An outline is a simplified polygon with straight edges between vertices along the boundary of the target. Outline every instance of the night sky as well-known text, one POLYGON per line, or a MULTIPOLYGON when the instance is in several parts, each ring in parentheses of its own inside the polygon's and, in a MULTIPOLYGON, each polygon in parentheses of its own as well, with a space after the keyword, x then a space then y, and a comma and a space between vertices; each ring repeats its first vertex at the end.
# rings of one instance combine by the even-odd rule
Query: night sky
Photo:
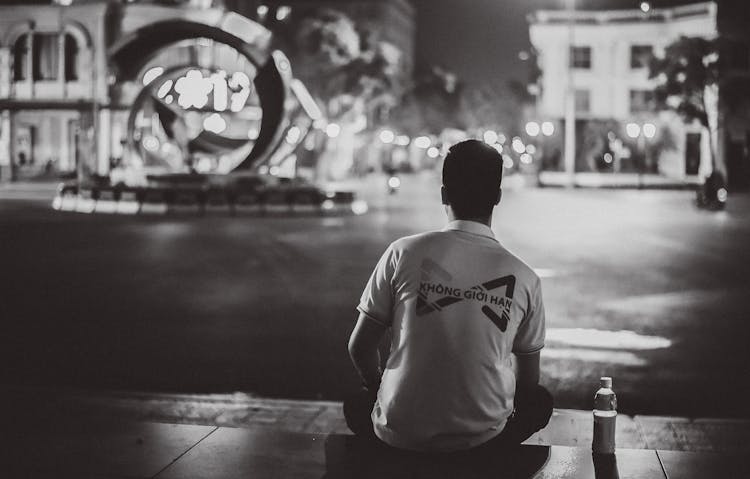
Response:
MULTIPOLYGON (((428 65, 439 64, 457 73, 462 80, 470 84, 497 87, 513 79, 524 81, 528 75, 527 65, 517 57, 519 52, 530 48, 526 15, 538 9, 559 9, 565 6, 567 0, 412 0, 418 11, 417 58, 418 69, 428 65)), ((747 30, 750 26, 748 0, 719 0, 720 7, 727 16, 741 23, 747 30)), ((577 9, 639 8, 640 0, 577 0, 577 9)), ((699 2, 680 0, 655 0, 650 3, 655 8, 699 2)))

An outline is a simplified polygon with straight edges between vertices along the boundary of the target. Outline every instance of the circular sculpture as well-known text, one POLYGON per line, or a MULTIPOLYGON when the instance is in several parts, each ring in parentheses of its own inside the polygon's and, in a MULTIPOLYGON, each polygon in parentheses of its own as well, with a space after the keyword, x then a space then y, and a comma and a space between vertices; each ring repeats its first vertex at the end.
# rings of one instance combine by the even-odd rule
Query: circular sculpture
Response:
POLYGON ((287 164, 297 164, 295 152, 323 116, 303 84, 292 77, 289 61, 282 52, 270 49, 270 32, 258 24, 236 14, 220 10, 181 10, 180 18, 140 22, 118 40, 109 50, 112 89, 120 104, 129 105, 124 156, 108 178, 61 185, 53 204, 54 208, 65 211, 129 214, 187 212, 201 214, 211 211, 237 213, 327 213, 345 211, 363 215, 367 210, 366 203, 355 201, 353 193, 324 191, 295 177, 295 170, 281 174, 287 164), (125 173, 115 176, 115 169, 125 173))
POLYGON ((251 170, 269 162, 285 143, 299 144, 321 114, 313 102, 309 102, 304 87, 292 78, 289 62, 283 53, 270 48, 270 32, 260 25, 234 13, 216 10, 199 12, 185 11, 180 18, 153 22, 142 25, 116 42, 108 51, 114 83, 141 89, 133 98, 127 129, 127 166, 144 167, 147 171, 217 173, 227 173, 234 170, 251 170))

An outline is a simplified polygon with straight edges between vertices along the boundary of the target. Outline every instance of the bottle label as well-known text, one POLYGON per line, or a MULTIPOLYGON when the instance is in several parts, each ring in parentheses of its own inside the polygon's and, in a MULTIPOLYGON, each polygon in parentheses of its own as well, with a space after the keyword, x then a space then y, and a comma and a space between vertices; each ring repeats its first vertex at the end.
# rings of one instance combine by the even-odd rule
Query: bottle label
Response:
POLYGON ((610 390, 606 390, 600 389, 595 396, 594 403, 594 409, 601 410, 617 410, 617 403, 615 394, 610 390))
POLYGON ((594 414, 594 425, 592 449, 596 453, 615 453, 615 441, 616 415, 611 415, 603 416, 594 414))

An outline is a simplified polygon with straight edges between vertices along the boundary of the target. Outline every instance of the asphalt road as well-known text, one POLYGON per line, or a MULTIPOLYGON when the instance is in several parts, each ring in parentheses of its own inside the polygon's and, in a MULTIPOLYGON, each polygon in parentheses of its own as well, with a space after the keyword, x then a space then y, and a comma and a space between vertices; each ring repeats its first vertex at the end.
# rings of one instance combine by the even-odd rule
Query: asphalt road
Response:
MULTIPOLYGON (((123 217, 54 212, 46 201, 24 199, 23 193, 0 196, 0 251, 0 385, 189 392, 249 392, 272 397, 339 399, 358 384, 345 349, 359 295, 377 259, 389 242, 403 235, 443 227, 445 220, 434 177, 404 177, 402 191, 394 197, 384 197, 380 178, 363 191, 373 206, 364 216, 328 217, 123 217)), ((750 196, 732 195, 726 212, 711 213, 694 209, 688 191, 633 191, 508 189, 494 219, 493 228, 500 241, 531 264, 542 277, 548 324, 548 343, 542 355, 543 381, 555 393, 556 407, 590 408, 599 375, 613 375, 621 412, 700 416, 750 416, 745 400, 750 369, 750 196)))

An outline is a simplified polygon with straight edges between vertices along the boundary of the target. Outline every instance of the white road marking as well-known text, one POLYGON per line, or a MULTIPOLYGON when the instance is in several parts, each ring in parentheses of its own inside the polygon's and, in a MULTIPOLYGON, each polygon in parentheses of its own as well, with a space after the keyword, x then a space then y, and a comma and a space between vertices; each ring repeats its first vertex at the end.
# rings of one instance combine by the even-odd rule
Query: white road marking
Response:
POLYGON ((597 305, 599 308, 613 311, 633 313, 641 313, 645 311, 662 311, 672 309, 689 308, 701 305, 719 303, 734 295, 747 295, 750 291, 746 290, 709 290, 695 289, 663 293, 631 296, 604 302, 597 305))
MULTIPOLYGON (((669 347, 673 344, 669 339, 657 336, 642 335, 628 330, 612 331, 582 328, 549 328, 546 332, 546 342, 584 348, 617 349, 642 350, 664 349, 669 347)), ((611 354, 609 351, 603 354, 611 354)))
POLYGON ((542 352, 543 360, 549 359, 562 360, 578 360, 588 362, 593 362, 613 364, 614 363, 629 366, 643 366, 647 365, 647 361, 633 353, 621 351, 568 348, 545 348, 542 352))
POLYGON ((562 275, 561 274, 558 270, 545 268, 534 268, 534 272, 541 278, 549 278, 554 277, 562 275))
POLYGON ((322 224, 324 227, 331 228, 336 227, 340 227, 344 225, 344 220, 340 218, 332 218, 328 217, 323 219, 322 224))

